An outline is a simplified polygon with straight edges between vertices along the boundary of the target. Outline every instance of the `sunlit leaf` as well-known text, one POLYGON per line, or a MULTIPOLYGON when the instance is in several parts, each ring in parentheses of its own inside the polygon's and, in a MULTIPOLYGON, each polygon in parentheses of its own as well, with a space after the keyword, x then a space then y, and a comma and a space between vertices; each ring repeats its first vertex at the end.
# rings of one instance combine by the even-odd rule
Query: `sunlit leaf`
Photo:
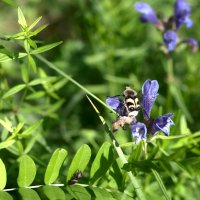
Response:
POLYGON ((30 44, 29 44, 27 39, 25 39, 24 42, 24 49, 25 49, 28 54, 30 50, 30 44))
POLYGON ((6 129, 10 132, 13 132, 13 129, 11 121, 9 121, 6 117, 4 120, 0 119, 0 124, 6 129))
POLYGON ((42 121, 43 120, 39 120, 37 121, 30 126, 18 136, 21 138, 28 137, 30 135, 35 132, 36 129, 41 125, 42 121))
POLYGON ((41 84, 47 84, 47 83, 55 81, 57 78, 55 77, 48 76, 50 77, 39 78, 32 80, 34 81, 29 82, 29 85, 32 86, 38 85, 41 84))
POLYGON ((0 53, 0 62, 4 62, 10 60, 14 59, 13 58, 9 56, 10 55, 4 53, 0 53))
POLYGON ((22 199, 23 200, 41 200, 40 196, 38 194, 35 190, 28 188, 19 188, 19 194, 21 195, 22 199))
POLYGON ((28 65, 22 64, 20 68, 21 70, 21 75, 24 82, 27 83, 29 82, 29 68, 26 66, 28 65))
POLYGON ((29 44, 32 48, 37 49, 37 45, 35 41, 29 38, 27 40, 29 44))
POLYGON ((17 141, 13 139, 13 140, 4 141, 0 143, 0 149, 7 148, 12 145, 17 141))
POLYGON ((9 193, 4 191, 0 191, 0 199, 3 200, 13 200, 13 198, 9 193))
POLYGON ((75 172, 79 171, 83 172, 87 165, 90 159, 91 155, 91 150, 89 146, 85 144, 83 144, 79 149, 75 155, 72 161, 67 174, 67 182, 73 177, 74 173, 77 173, 75 172))
POLYGON ((31 51, 30 53, 33 54, 37 54, 45 52, 53 48, 54 48, 62 43, 62 41, 60 42, 58 42, 47 45, 45 45, 36 49, 31 51))
POLYGON ((11 96, 19 92, 25 88, 27 86, 24 84, 20 84, 18 85, 13 87, 4 94, 3 98, 6 98, 11 96))
POLYGON ((39 17, 29 26, 27 30, 29 31, 35 27, 39 22, 42 18, 42 16, 39 17))
POLYGON ((64 149, 56 149, 53 154, 48 164, 45 174, 44 180, 45 184, 52 184, 57 178, 59 174, 60 169, 67 155, 67 151, 64 149))
POLYGON ((24 28, 28 27, 27 26, 27 24, 24 16, 22 11, 18 6, 18 23, 24 28))
POLYGON ((111 145, 109 142, 105 142, 101 147, 98 152, 92 164, 90 172, 90 180, 91 184, 95 184, 93 183, 101 177, 104 176, 107 171, 111 165, 113 161, 114 156, 111 145))
POLYGON ((30 68, 30 70, 31 68, 34 73, 37 71, 37 67, 34 59, 31 55, 28 55, 28 65, 30 68))
POLYGON ((19 164, 19 172, 17 180, 17 182, 20 188, 21 187, 26 187, 32 184, 33 181, 35 177, 36 173, 36 166, 34 162, 31 157, 27 155, 24 155, 20 157, 19 164))
POLYGON ((66 200, 65 192, 59 187, 57 186, 52 186, 46 185, 42 187, 42 190, 45 196, 50 200, 66 200))
POLYGON ((47 24, 45 24, 41 26, 31 33, 30 32, 30 36, 34 36, 41 32, 43 30, 49 25, 47 24))
POLYGON ((0 158, 0 190, 3 190, 5 188, 7 181, 7 175, 5 166, 2 160, 0 158))
POLYGON ((71 185, 73 186, 68 186, 67 189, 70 194, 77 200, 90 200, 91 198, 91 194, 86 190, 87 189, 78 185, 71 185))

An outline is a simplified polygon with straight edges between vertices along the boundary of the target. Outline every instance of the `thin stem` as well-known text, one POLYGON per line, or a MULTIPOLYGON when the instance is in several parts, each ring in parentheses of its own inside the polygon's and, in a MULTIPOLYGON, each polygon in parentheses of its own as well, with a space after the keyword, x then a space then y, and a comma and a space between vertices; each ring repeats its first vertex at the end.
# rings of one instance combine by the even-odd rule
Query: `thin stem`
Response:
POLYGON ((38 54, 36 54, 35 57, 36 57, 43 62, 49 67, 55 71, 59 74, 64 77, 75 85, 82 90, 88 95, 90 96, 96 100, 101 104, 106 107, 111 111, 114 112, 110 107, 103 102, 103 101, 93 94, 83 86, 80 84, 75 80, 67 74, 58 68, 42 56, 38 54))
POLYGON ((173 65, 173 61, 172 58, 168 58, 167 61, 167 70, 166 68, 167 76, 167 82, 168 86, 167 91, 167 109, 170 110, 171 110, 172 102, 173 97, 172 99, 171 89, 171 85, 174 81, 173 65))

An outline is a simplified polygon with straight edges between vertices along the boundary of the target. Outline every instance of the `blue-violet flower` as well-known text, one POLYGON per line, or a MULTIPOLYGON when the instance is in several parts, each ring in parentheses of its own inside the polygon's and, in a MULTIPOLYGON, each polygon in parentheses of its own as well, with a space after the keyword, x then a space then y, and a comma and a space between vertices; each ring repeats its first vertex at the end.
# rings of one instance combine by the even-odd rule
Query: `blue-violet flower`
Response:
POLYGON ((149 4, 140 2, 136 2, 134 6, 136 10, 140 13, 141 13, 140 20, 143 22, 147 22, 155 24, 159 21, 156 15, 154 10, 153 9, 149 4))
POLYGON ((174 8, 174 17, 176 25, 176 30, 178 30, 183 24, 187 24, 186 25, 187 28, 191 28, 193 25, 193 21, 189 18, 191 14, 191 6, 184 0, 176 0, 174 8))
POLYGON ((157 80, 146 80, 142 87, 142 100, 143 114, 145 119, 147 120, 151 117, 150 116, 151 109, 156 99, 156 98, 158 95, 159 84, 158 84, 157 80))
POLYGON ((164 33, 163 38, 164 43, 167 47, 169 52, 173 51, 176 46, 176 45, 178 38, 177 34, 175 32, 171 31, 168 31, 164 33))
POLYGON ((135 136, 136 138, 136 144, 142 139, 146 139, 147 129, 145 124, 143 123, 138 122, 135 124, 130 126, 133 139, 135 136))
POLYGON ((174 123, 171 118, 173 115, 172 113, 169 113, 165 114, 156 118, 153 123, 152 128, 152 132, 154 135, 157 131, 161 131, 167 136, 169 135, 170 127, 170 126, 174 125, 174 123))
POLYGON ((111 97, 107 97, 106 102, 107 106, 108 105, 120 115, 123 116, 127 115, 125 108, 124 110, 124 105, 122 100, 117 96, 109 96, 111 97))
POLYGON ((184 43, 188 43, 188 44, 191 48, 193 52, 196 52, 198 49, 198 43, 195 39, 191 38, 188 38, 182 41, 184 43))

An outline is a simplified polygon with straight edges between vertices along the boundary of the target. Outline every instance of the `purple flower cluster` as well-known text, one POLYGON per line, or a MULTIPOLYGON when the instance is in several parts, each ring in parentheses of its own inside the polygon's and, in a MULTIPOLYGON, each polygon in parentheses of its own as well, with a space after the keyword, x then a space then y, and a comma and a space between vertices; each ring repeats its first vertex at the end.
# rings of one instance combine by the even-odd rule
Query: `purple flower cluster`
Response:
POLYGON ((151 135, 155 135, 158 131, 162 131, 166 136, 168 136, 170 131, 170 126, 174 125, 174 123, 171 118, 173 115, 172 113, 168 113, 161 116, 159 116, 155 119, 151 119, 150 116, 151 110, 154 103, 158 95, 159 84, 158 84, 157 80, 146 80, 142 87, 142 99, 141 104, 143 112, 143 118, 144 118, 143 122, 137 122, 136 116, 129 117, 127 112, 124 111, 124 106, 125 102, 117 96, 109 97, 106 100, 106 104, 116 111, 119 115, 118 119, 113 123, 114 129, 115 132, 117 130, 116 125, 119 125, 118 124, 123 127, 124 125, 128 124, 131 130, 132 136, 134 138, 136 138, 136 143, 137 143, 142 139, 146 139, 147 133, 151 135))
POLYGON ((173 51, 179 42, 180 43, 187 43, 191 48, 194 53, 198 48, 198 43, 195 39, 191 38, 183 39, 185 40, 180 40, 178 36, 178 30, 185 24, 187 28, 191 28, 193 26, 193 22, 190 18, 191 12, 191 8, 190 4, 187 3, 186 0, 176 0, 174 7, 174 15, 167 20, 162 22, 158 18, 155 12, 151 6, 149 4, 141 2, 137 2, 134 6, 137 11, 141 14, 140 17, 141 22, 146 22, 154 24, 156 28, 162 31, 163 33, 163 42, 167 48, 169 52, 173 51), (168 28, 171 27, 171 29, 168 28))

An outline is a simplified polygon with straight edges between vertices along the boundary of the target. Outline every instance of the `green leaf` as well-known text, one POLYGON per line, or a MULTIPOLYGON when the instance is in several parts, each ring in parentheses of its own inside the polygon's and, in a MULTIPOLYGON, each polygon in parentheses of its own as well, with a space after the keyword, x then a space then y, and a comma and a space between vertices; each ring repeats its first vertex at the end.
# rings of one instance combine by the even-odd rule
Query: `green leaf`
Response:
POLYGON ((86 188, 78 185, 71 185, 73 186, 68 186, 67 189, 70 194, 77 200, 89 200, 91 199, 91 195, 87 190, 86 188))
POLYGON ((163 196, 164 195, 166 200, 171 200, 171 199, 168 194, 167 191, 167 189, 165 187, 164 183, 163 183, 161 178, 159 174, 156 170, 152 169, 151 171, 153 172, 154 176, 156 179, 160 187, 162 192, 163 192, 163 196))
POLYGON ((4 62, 9 60, 13 60, 13 58, 9 55, 5 53, 0 53, 0 62, 4 62))
POLYGON ((96 200, 115 200, 112 195, 111 193, 110 193, 106 190, 105 189, 96 187, 97 188, 93 187, 90 187, 94 193, 95 197, 96 200))
POLYGON ((113 162, 114 155, 112 150, 111 145, 109 142, 105 142, 101 147, 96 156, 93 163, 92 164, 90 174, 90 183, 93 184, 101 177, 104 176, 107 171, 113 162))
POLYGON ((0 149, 7 148, 12 145, 17 141, 15 140, 10 140, 2 142, 0 144, 0 149))
POLYGON ((24 124, 24 122, 19 122, 17 126, 15 127, 13 131, 15 134, 18 133, 19 133, 19 131, 23 128, 24 124))
POLYGON ((124 170, 129 171, 135 170, 133 169, 137 168, 141 171, 148 172, 150 172, 151 169, 159 169, 159 166, 155 164, 152 160, 141 160, 139 161, 132 161, 129 163, 123 164, 125 165, 121 168, 124 170))
POLYGON ((18 23, 24 28, 28 27, 27 26, 27 24, 24 16, 22 11, 18 6, 18 23))
POLYGON ((12 133, 13 131, 13 129, 11 121, 9 121, 6 117, 4 120, 0 119, 0 124, 7 130, 12 133))
POLYGON ((19 194, 21 195, 22 199, 23 200, 41 200, 41 199, 36 191, 32 189, 28 188, 19 188, 19 194))
POLYGON ((7 180, 7 175, 5 166, 2 160, 0 158, 0 190, 3 190, 5 188, 7 180))
POLYGON ((73 177, 74 173, 77 173, 75 172, 79 171, 83 172, 87 165, 90 159, 91 155, 91 150, 89 146, 85 144, 83 144, 79 149, 75 155, 72 161, 67 174, 67 182, 73 177))
POLYGON ((15 86, 9 90, 4 94, 3 98, 6 98, 11 96, 17 93, 25 88, 27 86, 24 84, 20 84, 16 86, 15 86))
POLYGON ((47 51, 53 48, 54 48, 62 43, 62 41, 60 42, 58 42, 47 45, 45 45, 36 49, 31 51, 30 53, 33 54, 39 54, 47 51))
POLYGON ((47 24, 45 24, 41 26, 31 33, 30 32, 30 36, 34 36, 41 32, 43 30, 49 25, 47 24))
POLYGON ((17 182, 20 188, 21 187, 28 187, 33 181, 35 177, 36 173, 36 166, 34 162, 31 157, 28 156, 28 155, 24 155, 20 157, 19 172, 17 180, 17 182))
POLYGON ((45 173, 45 177, 44 180, 45 184, 52 184, 57 178, 59 174, 59 171, 67 155, 67 151, 64 149, 56 149, 53 154, 49 162, 45 173))
MULTIPOLYGON (((17 2, 14 0, 1 0, 4 2, 10 5, 11 6, 17 6, 17 2)), ((2 197, 2 199, 3 199, 3 198, 2 197)))
POLYGON ((33 133, 34 133, 35 130, 41 125, 42 121, 43 120, 38 120, 40 121, 37 121, 30 126, 24 131, 19 135, 19 138, 22 138, 27 137, 33 133))
POLYGON ((35 91, 29 95, 26 96, 26 99, 29 100, 37 99, 45 96, 45 92, 43 91, 39 91, 35 92, 35 91))
POLYGON ((38 78, 34 80, 29 83, 29 86, 33 86, 41 84, 47 84, 47 83, 55 81, 57 78, 56 77, 52 77, 48 76, 50 77, 38 78))
POLYGON ((21 64, 21 68, 20 66, 21 71, 21 75, 24 82, 27 83, 29 82, 29 69, 26 64, 21 64))
POLYGON ((13 198, 8 192, 4 191, 0 191, 0 199, 3 200, 13 200, 13 198))
POLYGON ((29 31, 35 27, 39 22, 42 18, 42 16, 39 17, 29 26, 27 30, 29 31))
POLYGON ((35 61, 31 55, 28 55, 28 66, 32 69, 35 74, 37 70, 37 67, 35 61))
POLYGON ((42 187, 42 190, 46 197, 50 200, 66 200, 65 192, 59 187, 55 186, 52 186, 46 185, 42 187))
POLYGON ((30 49, 30 44, 29 44, 27 39, 25 39, 24 42, 24 48, 27 53, 29 53, 30 49))
POLYGON ((29 38, 27 40, 29 44, 32 48, 37 49, 37 45, 35 41, 29 38))

